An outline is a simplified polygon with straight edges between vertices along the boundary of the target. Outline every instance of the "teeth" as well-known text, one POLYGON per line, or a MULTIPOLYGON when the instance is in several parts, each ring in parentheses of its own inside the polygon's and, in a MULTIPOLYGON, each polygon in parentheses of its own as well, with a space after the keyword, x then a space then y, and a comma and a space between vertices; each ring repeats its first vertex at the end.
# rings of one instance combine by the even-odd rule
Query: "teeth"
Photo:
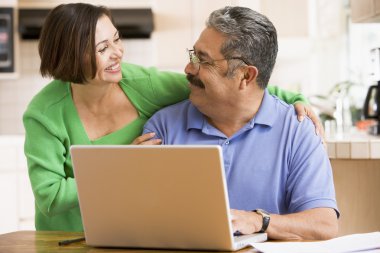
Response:
POLYGON ((105 69, 109 70, 114 70, 118 68, 119 66, 119 64, 116 64, 111 66, 105 69))

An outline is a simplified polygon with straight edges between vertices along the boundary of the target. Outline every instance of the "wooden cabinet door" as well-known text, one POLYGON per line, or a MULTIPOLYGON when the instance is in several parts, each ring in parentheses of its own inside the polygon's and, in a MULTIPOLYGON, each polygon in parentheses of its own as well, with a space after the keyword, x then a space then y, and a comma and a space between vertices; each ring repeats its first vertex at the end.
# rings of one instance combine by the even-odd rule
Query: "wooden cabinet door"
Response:
POLYGON ((0 172, 0 214, 0 234, 11 232, 18 230, 18 201, 17 180, 16 173, 9 173, 11 172, 3 173, 0 172))
POLYGON ((373 0, 374 2, 374 7, 375 15, 380 15, 380 0, 373 0))
POLYGON ((352 21, 355 22, 362 22, 371 18, 374 14, 374 1, 372 0, 351 0, 351 13, 352 21))

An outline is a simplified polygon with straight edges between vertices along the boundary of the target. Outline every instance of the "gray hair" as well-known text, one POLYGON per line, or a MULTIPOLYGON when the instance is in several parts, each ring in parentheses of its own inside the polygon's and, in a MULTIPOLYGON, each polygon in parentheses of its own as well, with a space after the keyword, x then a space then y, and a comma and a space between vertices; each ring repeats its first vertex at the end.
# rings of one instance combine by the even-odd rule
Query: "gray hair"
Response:
MULTIPOLYGON (((221 52, 226 59, 233 57, 241 57, 247 64, 252 65, 258 68, 259 72, 257 79, 258 85, 263 89, 267 87, 270 77, 274 67, 278 50, 277 37, 276 29, 268 18, 261 14, 248 8, 242 7, 234 7, 228 6, 221 9, 213 11, 206 22, 206 26, 227 35, 227 39, 221 48, 221 52)), ((233 74, 237 67, 242 66, 242 62, 239 64, 230 64, 227 75, 233 74)))

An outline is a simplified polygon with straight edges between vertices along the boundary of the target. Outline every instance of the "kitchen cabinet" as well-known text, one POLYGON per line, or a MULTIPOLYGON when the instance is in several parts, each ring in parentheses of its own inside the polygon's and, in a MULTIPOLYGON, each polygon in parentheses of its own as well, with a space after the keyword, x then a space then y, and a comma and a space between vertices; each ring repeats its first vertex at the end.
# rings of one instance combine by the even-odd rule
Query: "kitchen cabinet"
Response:
POLYGON ((379 195, 380 191, 379 187, 380 183, 380 159, 331 159, 331 163, 333 170, 334 181, 337 201, 339 210, 341 215, 339 219, 339 236, 355 233, 362 233, 378 231, 380 230, 380 202, 379 195))
POLYGON ((183 72, 184 69, 189 60, 186 48, 191 49, 205 26, 205 22, 207 18, 212 11, 232 4, 232 0, 216 0, 212 1, 190 0, 175 1, 169 0, 160 0, 159 3, 153 6, 155 30, 153 34, 153 40, 155 47, 155 60, 154 65, 162 69, 168 69, 183 72))
MULTIPOLYGON (((129 1, 121 0, 113 0, 105 2, 106 1, 100 0, 84 0, 80 1, 77 1, 83 3, 87 3, 95 5, 104 5, 110 8, 119 8, 117 7, 124 8, 142 8, 149 7, 153 4, 152 3, 153 0, 127 0, 129 1)), ((71 3, 76 1, 68 0, 32 0, 34 1, 28 0, 18 0, 18 6, 21 8, 52 8, 60 4, 66 4, 71 3)))
POLYGON ((341 215, 339 219, 339 236, 355 233, 363 233, 376 231, 380 231, 380 199, 378 196, 380 192, 379 186, 380 184, 380 137, 367 135, 365 132, 360 132, 353 130, 353 131, 327 138, 327 149, 332 166, 336 193, 336 197, 341 215))
POLYGON ((353 22, 380 22, 380 0, 351 0, 351 17, 353 22))
POLYGON ((12 173, 2 173, 0 170, 0 197, 1 203, 0 216, 1 214, 0 221, 0 234, 17 230, 18 221, 17 198, 15 197, 17 194, 17 183, 16 185, 17 180, 16 176, 12 173))
POLYGON ((379 15, 380 13, 380 1, 378 0, 374 0, 375 12, 376 15, 379 15))
POLYGON ((186 48, 192 48, 205 26, 206 20, 211 12, 222 7, 236 5, 249 7, 257 10, 260 6, 260 0, 215 0, 211 1, 195 0, 183 0, 179 1, 165 0, 157 0, 153 6, 155 30, 153 34, 153 41, 155 49, 155 53, 153 65, 161 69, 167 69, 182 72, 189 60, 186 48))
POLYGON ((277 0, 260 0, 260 8, 258 11, 262 13, 267 16, 276 27, 277 32, 279 38, 308 37, 310 32, 309 29, 309 11, 308 9, 311 4, 310 1, 298 0, 282 0, 280 5, 277 0), (297 10, 296 15, 294 9, 296 5, 297 10))
POLYGON ((34 230, 34 198, 28 176, 26 161, 23 151, 24 135, 10 135, 8 136, 0 136, 0 202, 0 234, 20 230, 34 230))

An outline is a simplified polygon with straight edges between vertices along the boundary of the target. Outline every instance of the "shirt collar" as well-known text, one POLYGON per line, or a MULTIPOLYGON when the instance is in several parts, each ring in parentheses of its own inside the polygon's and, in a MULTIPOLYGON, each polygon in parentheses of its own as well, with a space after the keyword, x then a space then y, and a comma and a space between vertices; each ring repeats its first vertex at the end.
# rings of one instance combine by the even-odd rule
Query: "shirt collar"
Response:
POLYGON ((259 124, 266 125, 272 127, 276 119, 276 110, 277 112, 276 105, 276 100, 278 100, 279 99, 275 97, 271 95, 270 95, 267 89, 265 89, 263 99, 258 111, 255 117, 251 120, 251 124, 259 124))
MULTIPOLYGON (((276 111, 276 106, 275 106, 277 98, 276 98, 269 94, 269 92, 265 88, 263 99, 256 116, 252 118, 248 124, 252 125, 257 124, 266 125, 272 127, 274 123, 275 119, 276 111)), ((187 130, 194 128, 195 129, 202 129, 205 124, 207 124, 206 118, 204 116, 189 100, 191 106, 190 107, 187 116, 187 130)))
POLYGON ((189 101, 190 105, 189 110, 187 114, 187 130, 194 128, 195 129, 202 129, 204 124, 205 119, 206 120, 202 113, 189 101))

